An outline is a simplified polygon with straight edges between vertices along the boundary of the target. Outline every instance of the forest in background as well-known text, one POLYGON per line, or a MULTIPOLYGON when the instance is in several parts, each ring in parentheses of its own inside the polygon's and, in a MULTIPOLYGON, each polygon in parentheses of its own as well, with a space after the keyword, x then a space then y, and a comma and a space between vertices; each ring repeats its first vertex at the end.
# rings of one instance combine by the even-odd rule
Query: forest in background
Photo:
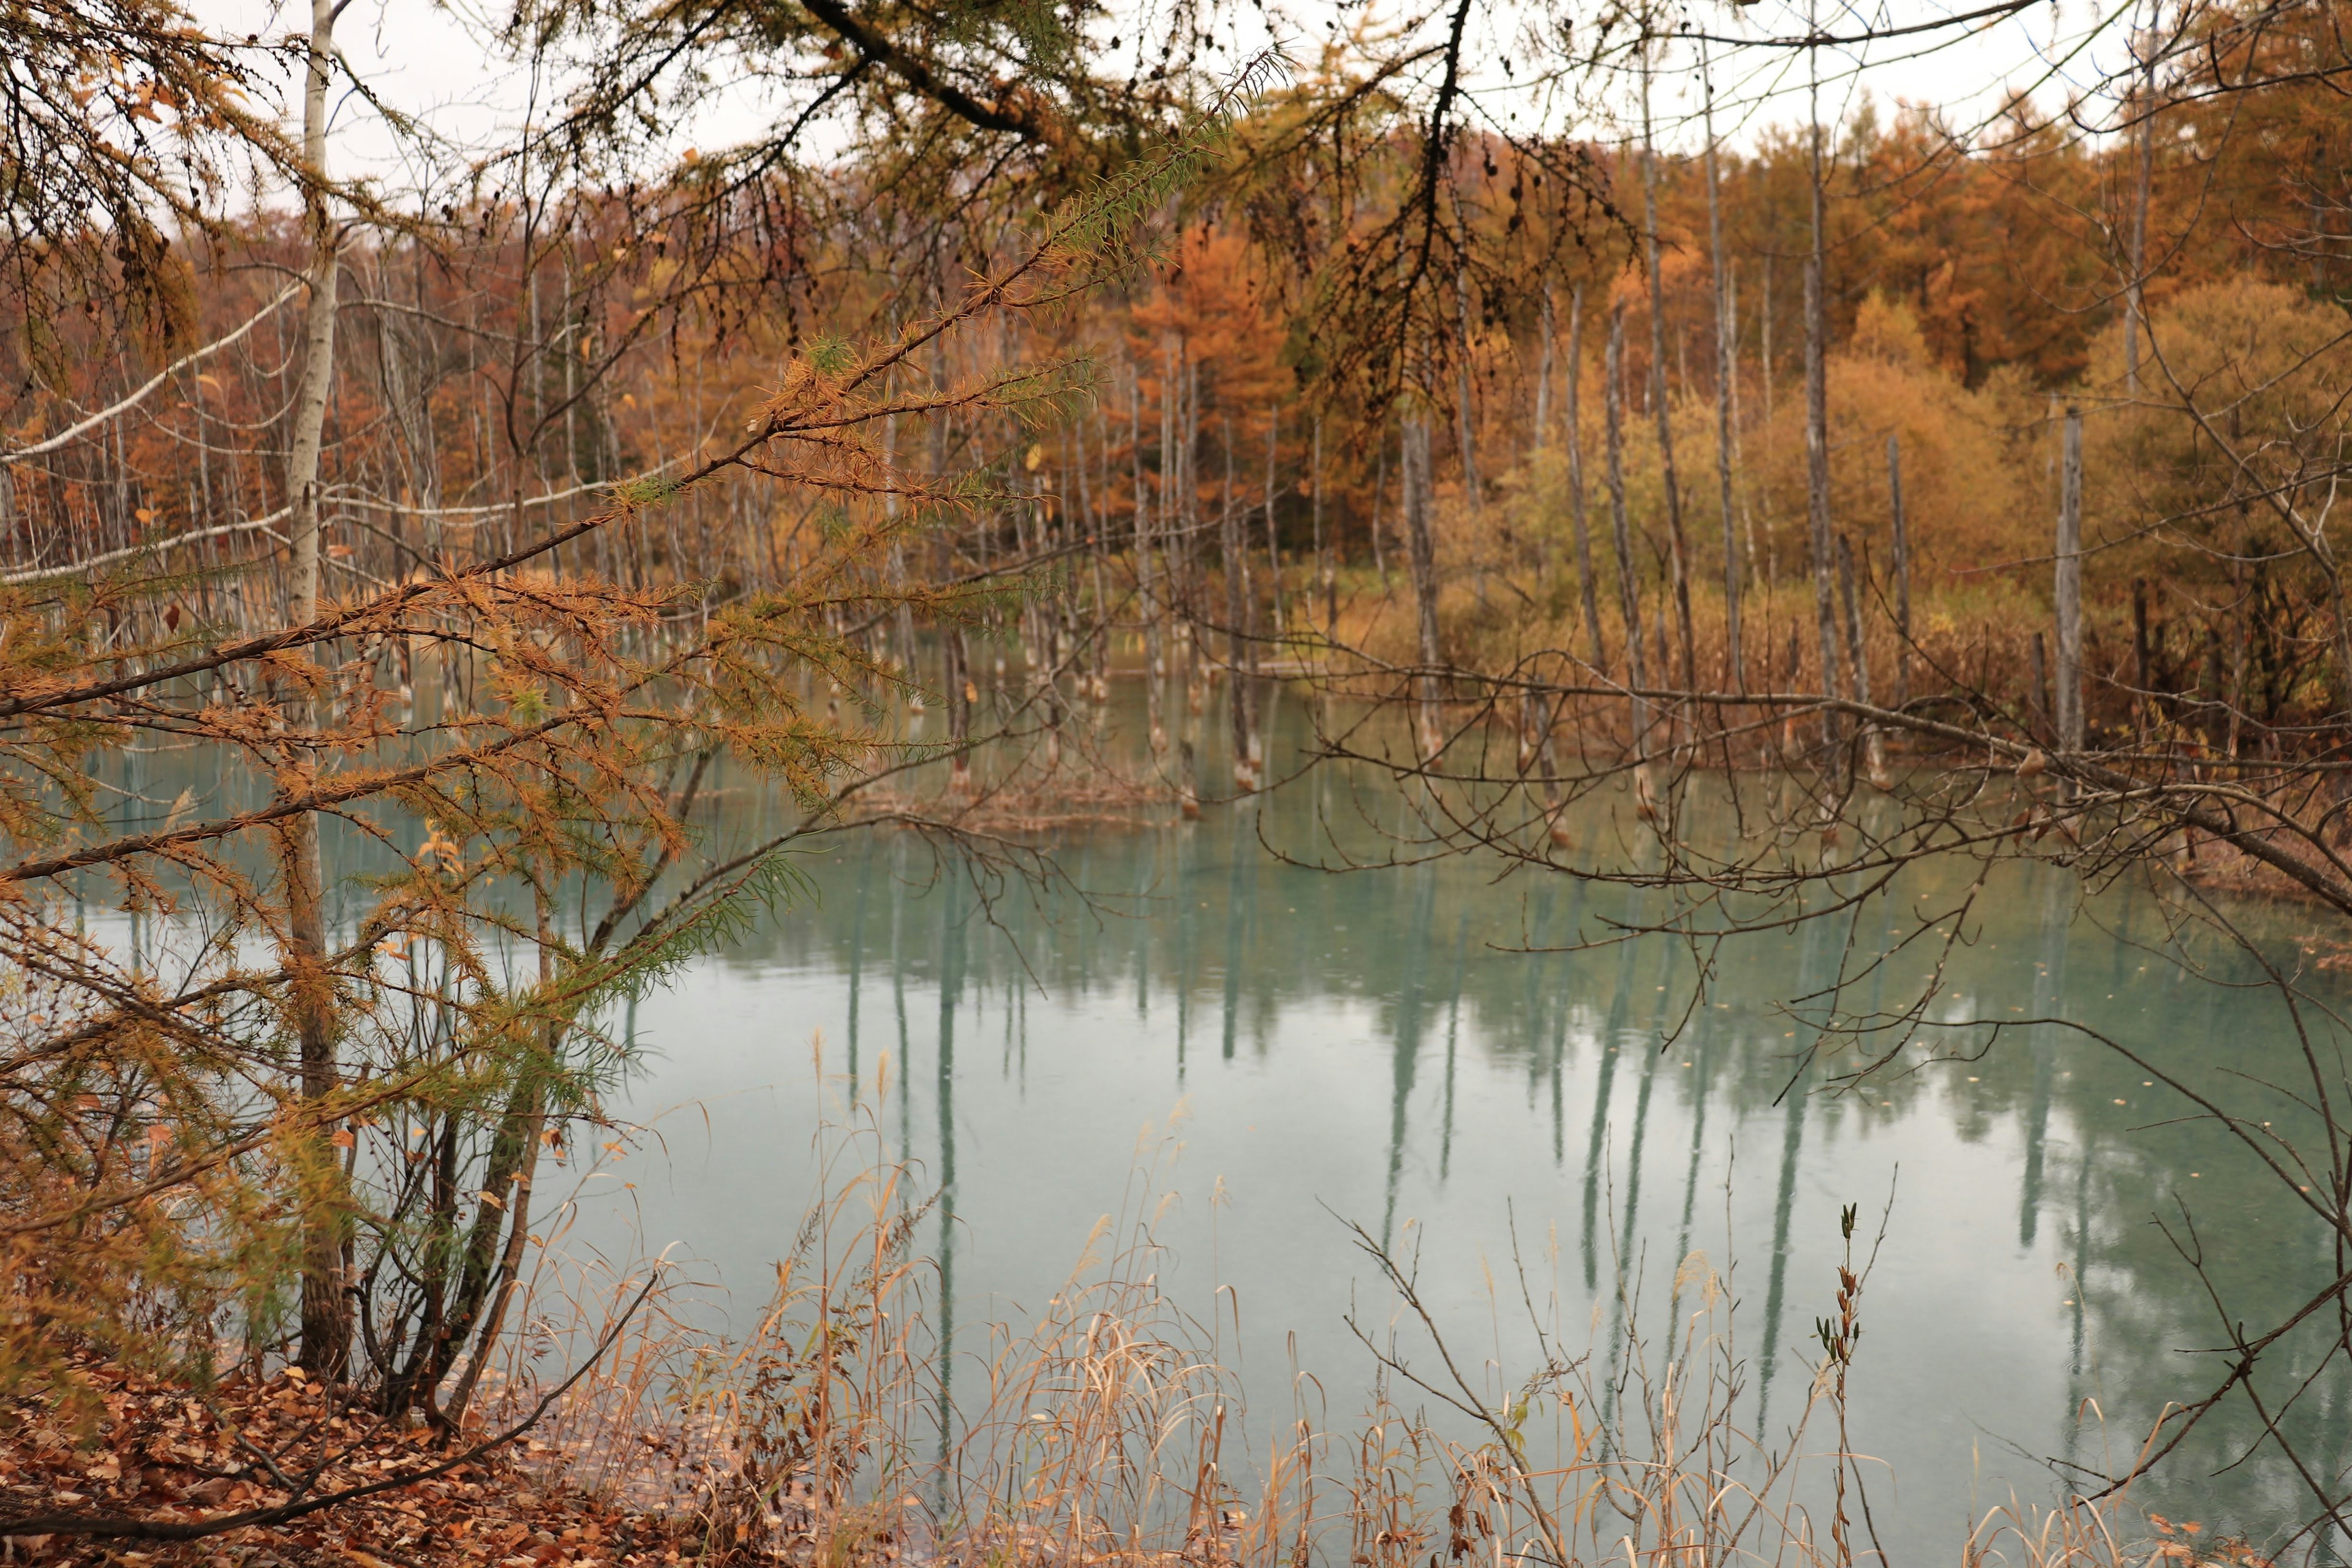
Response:
MULTIPOLYGON (((1083 413, 1036 426, 1002 415, 892 421, 893 458, 915 468, 997 475, 1003 493, 952 531, 958 558, 984 563, 1048 548, 1115 563, 1077 577, 1087 617, 1140 626, 1139 552, 1153 552, 1188 621, 1215 621, 1228 550, 1260 559, 1245 588, 1258 637, 1333 633, 1411 656, 1411 628, 1377 610, 1412 566, 1392 377, 1417 374, 1434 409, 1433 559, 1449 655, 1479 663, 1566 641, 1620 647, 1629 602, 1649 621, 1691 593, 1720 671, 1725 565, 1793 630, 1809 567, 1804 276, 1813 169, 1804 128, 1779 126, 1708 154, 1657 153, 1607 140, 1529 149, 1472 134, 1455 147, 1454 310, 1412 366, 1380 363, 1332 304, 1359 250, 1400 222, 1415 149, 1402 132, 1364 131, 1345 192, 1296 146, 1296 121, 1347 85, 1335 50, 1328 73, 1244 106, 1217 166, 1167 206, 1165 242, 1136 275, 929 358, 932 383, 1057 362, 1086 389, 1083 413), (1626 555, 1610 550, 1603 471, 1607 318, 1621 310, 1626 555), (1607 629, 1582 624, 1582 579, 1607 629)), ((2089 139, 2037 120, 2030 105, 1963 139, 1930 108, 1868 104, 1822 146, 1829 519, 1854 551, 1881 695, 1895 658, 1897 570, 1906 564, 1922 655, 2034 705, 2029 621, 2047 615, 2064 406, 2084 407, 2089 638, 2109 722, 2151 689, 2273 727, 2311 705, 2328 660, 2324 595, 2263 492, 2312 480, 2339 430, 2343 336, 2326 180, 2347 113, 2325 85, 2249 99, 2221 89, 2305 47, 2294 22, 2160 79, 2122 134, 2089 139), (2130 328, 2137 253, 2147 327, 2130 328), (1896 485, 1911 560, 1896 561, 1896 485)), ((395 583, 432 563, 509 550, 534 521, 583 514, 616 477, 668 471, 740 423, 806 342, 856 338, 930 310, 1003 251, 1007 230, 907 209, 854 154, 817 170, 705 192, 688 167, 650 223, 644 194, 568 189, 558 202, 484 204, 424 237, 354 233, 321 449, 331 587, 395 583), (721 226, 711 208, 772 202, 783 217, 721 226)), ((201 237, 155 307, 167 331, 133 354, 90 310, 31 321, 10 342, 8 479, 0 503, 12 582, 99 573, 175 551, 198 618, 257 628, 283 615, 287 372, 301 343, 299 225, 258 215, 201 237), (116 418, 86 419, 162 371, 164 384, 116 418)), ((733 481, 701 488, 622 554, 600 538, 593 568, 638 583, 715 583, 721 596, 780 576, 827 508, 894 504, 733 481)), ((1799 687, 1820 652, 1748 646, 1749 681, 1799 687)), ((916 618, 900 616, 890 656, 909 660, 916 618)))

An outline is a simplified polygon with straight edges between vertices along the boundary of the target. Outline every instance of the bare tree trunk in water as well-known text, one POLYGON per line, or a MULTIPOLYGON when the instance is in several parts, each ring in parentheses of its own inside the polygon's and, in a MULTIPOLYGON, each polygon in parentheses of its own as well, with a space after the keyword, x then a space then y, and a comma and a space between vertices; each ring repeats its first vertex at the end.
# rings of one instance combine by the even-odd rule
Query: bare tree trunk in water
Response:
MULTIPOLYGON (((1064 495, 1063 542, 1074 552, 1083 543, 1088 566, 1095 566, 1101 536, 1094 508, 1085 420, 1076 420, 1064 432, 1065 461, 1069 463, 1076 480, 1077 510, 1074 515, 1066 510, 1068 497, 1064 495)), ((1083 703, 1092 697, 1092 681, 1089 665, 1098 617, 1089 607, 1075 568, 1064 592, 1066 636, 1069 666, 1074 679, 1073 703, 1083 703)), ((1099 594, 1092 601, 1098 606, 1099 594)))
POLYGON ((1184 403, 1179 413, 1179 432, 1182 456, 1180 466, 1181 499, 1184 550, 1187 616, 1185 627, 1187 705, 1191 715, 1202 715, 1206 700, 1200 633, 1205 596, 1205 529, 1200 510, 1199 459, 1200 443, 1200 406, 1198 363, 1180 356, 1180 366, 1184 372, 1184 403))
MULTIPOLYGON (((1098 406, 1097 414, 1099 510, 1093 525, 1091 561, 1094 597, 1094 664, 1093 694, 1098 704, 1108 704, 1115 644, 1106 571, 1114 547, 1111 519, 1113 493, 1112 452, 1107 415, 1098 406)), ((1098 730, 1108 719, 1108 706, 1099 706, 1095 718, 1098 730)))
POLYGON ((1632 689, 1633 744, 1637 758, 1647 757, 1648 702, 1639 692, 1645 687, 1639 596, 1631 538, 1623 477, 1622 400, 1623 307, 1620 300, 1612 303, 1605 357, 1604 403, 1606 479, 1611 499, 1612 531, 1627 653, 1627 684, 1632 689))
POLYGON ((1248 635, 1250 614, 1247 556, 1239 509, 1235 503, 1230 417, 1221 420, 1225 470, 1220 516, 1220 545, 1225 586, 1227 630, 1226 662, 1233 751, 1232 773, 1235 788, 1245 793, 1255 786, 1250 769, 1250 686, 1246 671, 1254 658, 1254 647, 1248 635))
POLYGON ((1278 405, 1270 409, 1265 485, 1265 527, 1270 571, 1272 617, 1270 635, 1279 643, 1287 626, 1282 580, 1282 564, 1276 516, 1279 410, 1278 405))
MULTIPOLYGON (((320 467, 324 419, 333 376, 341 234, 327 206, 328 86, 339 0, 312 0, 304 96, 305 229, 309 244, 309 304, 286 480, 292 563, 288 621, 297 626, 317 618, 320 598, 320 467)), ((322 877, 316 817, 307 813, 291 818, 279 835, 279 857, 287 906, 286 962, 291 977, 302 1099, 312 1103, 328 1099, 340 1085, 332 983, 324 967, 322 877)), ((348 1220, 340 1161, 327 1128, 314 1129, 311 1155, 323 1180, 305 1199, 302 1243, 299 1363, 317 1376, 340 1379, 347 1368, 352 1322, 343 1258, 348 1220)), ((282 790, 305 790, 316 773, 313 752, 289 752, 282 790)), ((317 718, 309 691, 300 690, 285 705, 289 728, 298 732, 312 730, 317 718)))
POLYGON ((1680 642, 1681 683, 1685 690, 1696 690, 1695 636, 1687 572, 1689 552, 1683 517, 1665 368, 1664 308, 1657 217, 1659 198, 1649 101, 1650 66, 1647 42, 1643 47, 1642 83, 1643 127, 1644 237, 1649 289, 1652 406, 1657 429, 1669 532, 1670 560, 1680 642))
MULTIPOLYGON (((1043 702, 1045 728, 1045 754, 1047 772, 1057 769, 1061 760, 1061 737, 1067 710, 1060 682, 1065 656, 1063 627, 1064 599, 1058 595, 1040 595, 1034 610, 1029 662, 1037 672, 1034 688, 1043 702)), ((1034 552, 1034 559, 1052 559, 1056 550, 1053 516, 1043 473, 1032 475, 1032 500, 1028 511, 1035 538, 1024 547, 1034 552)))
POLYGON ((964 632, 961 626, 951 622, 941 628, 948 732, 950 752, 950 788, 961 793, 970 786, 970 759, 968 749, 971 725, 971 707, 977 690, 970 677, 964 632))
MULTIPOLYGON (((1472 336, 1466 263, 1456 271, 1456 299, 1461 356, 1458 383, 1458 430, 1466 520, 1473 550, 1473 579, 1480 608, 1486 607, 1487 588, 1483 544, 1476 539, 1483 509, 1483 489, 1475 452, 1475 416, 1473 399, 1472 336)), ((1464 236, 1466 251, 1467 230, 1464 236)))
MULTIPOLYGON (((1832 699, 1843 695, 1835 622, 1826 400, 1826 321, 1822 125, 1818 115, 1818 58, 1808 51, 1813 67, 1810 148, 1811 247, 1804 275, 1807 405, 1806 443, 1808 465, 1810 543, 1815 585, 1822 692, 1832 699)), ((1842 731, 1835 711, 1824 710, 1822 717, 1824 743, 1834 746, 1842 731)))
POLYGON ((1887 458, 1891 506, 1893 563, 1896 594, 1895 610, 1898 638, 1894 706, 1899 710, 1908 705, 1911 635, 1909 550, 1901 478, 1899 437, 1890 433, 1887 443, 1887 458))
POLYGON ((1551 383, 1554 374, 1557 329, 1554 284, 1548 275, 1544 286, 1539 331, 1540 345, 1535 402, 1532 451, 1538 458, 1547 450, 1550 421, 1551 383))
POLYGON ((2147 234, 2151 197, 2157 111, 2156 93, 2157 29, 2154 23, 2134 41, 2141 61, 2143 80, 2141 97, 2135 204, 2129 241, 2128 273, 2125 293, 2126 384, 2127 395, 2137 396, 2140 389, 2141 341, 2145 323, 2143 293, 2147 234))
MULTIPOLYGON (((1832 699, 1843 695, 1835 624, 1825 384, 1823 306, 1820 257, 1809 258, 1805 277, 1807 317, 1806 357, 1808 407, 1806 434, 1809 488, 1809 521, 1821 652, 1821 688, 1832 699)), ((1842 729, 1834 712, 1823 712, 1824 742, 1834 746, 1842 729)))
MULTIPOLYGON (((1148 727, 1150 746, 1155 757, 1164 752, 1167 741, 1161 711, 1160 680, 1163 660, 1153 558, 1153 530, 1147 503, 1140 436, 1140 395, 1139 368, 1130 377, 1130 426, 1133 476, 1134 530, 1139 616, 1142 620, 1148 727)), ((1163 431, 1167 421, 1163 411, 1163 431)))
POLYGON ((2050 715, 2048 656, 2045 635, 2038 628, 2031 637, 2032 687, 2029 698, 2029 704, 2034 719, 2033 729, 2037 739, 2047 736, 2050 715))
MULTIPOLYGON (((1868 668, 1856 585, 1856 568, 1850 541, 1842 533, 1836 539, 1839 575, 1844 611, 1847 651, 1857 701, 1866 705, 1872 702, 1868 668)), ((1880 733, 1866 724, 1864 728, 1867 775, 1875 787, 1891 788, 1891 780, 1885 768, 1880 733)))
POLYGON ((1187 819, 1196 819, 1201 816, 1195 751, 1190 739, 1181 739, 1178 743, 1179 762, 1179 795, 1181 815, 1187 819))
POLYGON ((1703 90, 1705 94, 1706 167, 1713 289, 1716 310, 1717 468, 1723 542, 1727 674, 1733 692, 1745 692, 1741 617, 1742 567, 1735 521, 1734 477, 1734 390, 1736 376, 1735 327, 1726 267, 1719 187, 1717 147, 1712 117, 1712 83, 1702 45, 1703 90))
POLYGON ((884 464, 889 486, 884 496, 884 508, 891 539, 887 564, 891 591, 901 597, 894 614, 898 674, 907 683, 908 692, 919 708, 919 697, 914 695, 916 674, 916 641, 911 605, 903 597, 908 588, 905 545, 898 526, 900 510, 898 490, 898 417, 894 414, 885 421, 884 464))
POLYGON ((1456 270, 1457 321, 1460 341, 1461 360, 1458 377, 1457 438, 1460 447, 1467 515, 1474 522, 1480 515, 1483 495, 1475 451, 1471 356, 1472 334, 1466 267, 1456 270))
POLYGON ((1327 636, 1332 633, 1336 625, 1336 575, 1328 548, 1323 521, 1322 445, 1322 419, 1318 414, 1314 424, 1310 481, 1310 498, 1318 588, 1324 602, 1323 624, 1327 636))
POLYGON ((1607 658, 1597 604, 1597 584, 1591 560, 1582 458, 1580 405, 1581 368, 1581 309, 1583 290, 1580 284, 1572 290, 1567 374, 1564 384, 1570 511, 1574 552, 1590 657, 1595 670, 1606 668, 1607 658))
POLYGON ((2054 604, 2057 632, 2055 710, 2057 745, 2063 752, 2080 752, 2085 742, 2083 665, 2081 510, 2083 474, 2083 416, 2079 407, 2069 406, 2065 415, 2061 503, 2054 551, 2054 604))
MULTIPOLYGON (((939 623, 941 660, 941 682, 950 750, 950 790, 961 792, 969 785, 970 761, 965 750, 970 732, 970 708, 976 691, 970 677, 963 630, 960 622, 950 617, 939 623)), ((948 465, 951 434, 949 412, 940 410, 930 425, 930 466, 933 475, 943 475, 948 465)), ((936 537, 933 573, 936 581, 950 581, 953 567, 952 548, 944 530, 936 537)), ((930 380, 935 388, 948 384, 949 364, 944 338, 934 338, 931 349, 930 380)), ((934 298, 944 298, 943 280, 933 279, 934 298)))
POLYGON ((1437 669, 1442 662, 1432 511, 1433 490, 1429 428, 1426 416, 1417 411, 1403 417, 1401 445, 1401 490, 1410 570, 1416 605, 1419 661, 1423 669, 1417 679, 1419 744, 1423 760, 1434 759, 1443 742, 1437 669))

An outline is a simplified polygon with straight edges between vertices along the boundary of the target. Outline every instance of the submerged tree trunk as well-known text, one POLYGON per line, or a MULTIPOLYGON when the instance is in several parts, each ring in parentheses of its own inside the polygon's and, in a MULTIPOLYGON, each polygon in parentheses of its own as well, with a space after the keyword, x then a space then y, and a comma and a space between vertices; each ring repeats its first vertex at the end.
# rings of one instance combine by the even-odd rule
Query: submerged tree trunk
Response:
POLYGON ((1425 416, 1417 411, 1403 417, 1401 444, 1401 490, 1409 565, 1415 599, 1420 673, 1417 678, 1419 743, 1423 760, 1433 759, 1442 745, 1437 669, 1442 662, 1434 556, 1429 426, 1425 416))
MULTIPOLYGON (((1856 586, 1856 569, 1853 552, 1847 536, 1841 534, 1836 539, 1839 574, 1844 612, 1847 650, 1857 701, 1866 705, 1872 702, 1868 667, 1856 586)), ((1891 788, 1891 780, 1885 768, 1880 733, 1865 722, 1864 730, 1867 777, 1879 788, 1891 788)))
MULTIPOLYGON (((419 1403, 439 1421, 454 1423, 461 1414, 473 1380, 466 1378, 445 1407, 439 1398, 440 1388, 473 1341, 499 1275, 500 1235, 507 1223, 508 1193, 521 1170, 536 1134, 543 1091, 538 1072, 528 1063, 511 1089, 496 1124, 478 1192, 492 1193, 499 1203, 479 1203, 461 1246, 452 1232, 455 1279, 444 1273, 427 1277, 438 1310, 418 1339, 413 1357, 401 1375, 388 1380, 380 1401, 386 1415, 397 1415, 419 1403)), ((441 1153, 449 1183, 457 1173, 455 1122, 445 1131, 441 1153)), ((448 1189, 439 1194, 442 1213, 453 1221, 457 1194, 448 1189)))
POLYGON ((2080 752, 2085 741, 2083 671, 2081 515, 2083 471, 2083 416, 2078 406, 2066 409, 2063 437, 2061 501, 2054 549, 2054 602, 2057 637, 2054 705, 2057 745, 2062 752, 2080 752))

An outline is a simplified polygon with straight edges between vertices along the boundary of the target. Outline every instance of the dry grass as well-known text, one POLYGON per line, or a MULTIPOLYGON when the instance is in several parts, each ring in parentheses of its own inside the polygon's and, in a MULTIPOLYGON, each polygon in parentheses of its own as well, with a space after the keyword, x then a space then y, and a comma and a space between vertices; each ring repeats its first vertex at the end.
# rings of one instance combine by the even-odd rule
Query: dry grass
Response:
MULTIPOLYGON (((957 1342, 954 1397, 941 1381, 940 1271, 916 1245, 939 1209, 873 1127, 831 1125, 821 1135, 820 1185, 756 1324, 733 1337, 696 1327, 686 1291, 644 1296, 644 1274, 563 1262, 570 1205, 558 1211, 522 1329, 473 1415, 485 1427, 531 1404, 535 1368, 564 1367, 567 1346, 601 1344, 597 1362, 520 1448, 431 1485, 289 1525, 126 1554, 106 1542, 16 1539, 0 1561, 272 1563, 788 1563, 808 1568, 937 1564, 968 1568, 1412 1568, 1727 1567, 1843 1568, 1886 1562, 1869 1508, 1870 1463, 1844 1439, 1846 1400, 1871 1266, 1847 1247, 1801 1411, 1772 1441, 1741 1425, 1746 1374, 1729 1281, 1698 1251, 1673 1272, 1666 1343, 1645 1339, 1637 1266, 1582 1325, 1565 1324, 1541 1248, 1492 1288, 1522 1315, 1523 1370, 1508 1373, 1506 1345, 1466 1355, 1425 1302, 1415 1256, 1356 1234, 1387 1295, 1351 1322, 1377 1373, 1353 1420, 1318 1422, 1307 1378, 1281 1421, 1254 1424, 1230 1364, 1237 1322, 1192 1318, 1160 1289, 1166 1140, 1145 1142, 1120 1205, 1094 1227, 1065 1286, 1025 1329, 981 1324, 957 1342)), ((161 1498, 182 1517, 241 1498, 188 1489, 191 1474, 224 1474, 232 1438, 299 1447, 329 1415, 330 1393, 286 1377, 223 1389, 236 1432, 174 1387, 106 1372, 106 1424, 89 1450, 25 1408, 0 1439, 0 1488, 22 1507, 69 1482, 118 1510, 161 1498)), ((2138 1515, 2121 1496, 2037 1507, 2011 1497, 1953 1545, 1961 1568, 2271 1568, 2244 1541, 2202 1542, 2199 1526, 2138 1515)), ((354 1473, 428 1456, 431 1434, 341 1407, 341 1467, 354 1473)))

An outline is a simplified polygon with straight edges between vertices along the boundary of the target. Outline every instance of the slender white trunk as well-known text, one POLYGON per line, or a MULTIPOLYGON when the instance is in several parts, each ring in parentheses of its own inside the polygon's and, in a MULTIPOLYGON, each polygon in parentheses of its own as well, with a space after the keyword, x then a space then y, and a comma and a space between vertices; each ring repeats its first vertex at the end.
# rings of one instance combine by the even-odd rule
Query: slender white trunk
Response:
POLYGON ((1324 624, 1328 634, 1336 626, 1336 577, 1327 548, 1323 521, 1322 446, 1322 419, 1318 414, 1314 424, 1310 488, 1313 529, 1318 587, 1324 600, 1324 624))
MULTIPOLYGON (((1856 583, 1857 571, 1850 541, 1842 533, 1836 539, 1840 587, 1843 604, 1847 654, 1857 701, 1868 706, 1873 700, 1856 583)), ((1891 780, 1885 770, 1880 734, 1865 721, 1862 727, 1868 778, 1879 788, 1891 788, 1891 780)))
POLYGON ((1429 428, 1426 417, 1417 412, 1403 418, 1401 445, 1401 493, 1409 564, 1415 598, 1419 659, 1423 671, 1418 678, 1420 747, 1424 759, 1433 759, 1442 744, 1437 670, 1442 659, 1439 632, 1432 503, 1433 498, 1429 428))
POLYGON ((1247 521, 1236 502, 1232 428, 1229 416, 1220 418, 1224 470, 1220 515, 1220 547, 1224 581, 1228 628, 1225 642, 1233 752, 1232 773, 1237 789, 1245 792, 1255 786, 1250 769, 1250 700, 1253 694, 1248 674, 1255 665, 1255 645, 1251 635, 1254 617, 1245 535, 1247 521))
MULTIPOLYGON (((1815 587, 1822 693, 1833 699, 1843 694, 1835 621, 1826 395, 1825 222, 1822 164, 1822 132, 1818 113, 1818 58, 1808 52, 1813 69, 1809 132, 1810 248, 1805 271, 1806 446, 1808 464, 1810 542, 1815 587)), ((1834 711, 1822 712, 1824 740, 1834 745, 1841 728, 1834 711)))
POLYGON ((1895 605, 1898 639, 1894 704, 1898 710, 1907 705, 1909 695, 1909 667, 1911 642, 1910 584, 1910 557, 1901 477, 1899 437, 1890 433, 1886 446, 1891 507, 1893 563, 1896 595, 1895 605))
POLYGON ((2065 417, 2061 502, 2055 540, 2054 592, 2057 638, 2056 659, 2055 721, 2059 749, 2064 752, 2080 752, 2085 739, 2083 670, 2081 514, 2083 470, 2083 415, 2078 407, 2068 407, 2065 417))
POLYGON ((1538 365, 1534 404, 1533 453, 1538 458, 1546 451, 1550 422, 1550 398, 1554 364, 1556 321, 1553 281, 1547 276, 1543 289, 1538 365))
POLYGON ((1138 589, 1138 614, 1142 626, 1148 734, 1155 756, 1165 749, 1166 736, 1160 710, 1161 654, 1160 616, 1154 571, 1151 508, 1148 505, 1140 435, 1140 393, 1139 366, 1130 365, 1130 430, 1133 494, 1133 527, 1138 589))
POLYGON ((320 589, 319 473, 324 420, 334 365, 340 236, 327 201, 327 100, 334 22, 340 7, 337 0, 314 0, 305 85, 303 130, 305 235, 310 249, 306 275, 309 295, 303 354, 294 401, 287 483, 292 561, 289 618, 296 625, 316 617, 320 589))
MULTIPOLYGON (((313 0, 305 84, 303 126, 305 234, 310 247, 306 336, 292 411, 293 426, 286 479, 292 557, 288 616, 297 626, 314 620, 319 613, 320 561, 319 475, 324 420, 333 373, 340 237, 327 197, 327 94, 338 0, 313 0)), ((312 1102, 329 1098, 340 1084, 331 977, 324 972, 323 879, 315 816, 306 813, 287 819, 278 844, 287 915, 286 959, 291 978, 302 1097, 312 1102)), ((343 1215, 334 1182, 310 1197, 303 1220, 299 1359, 306 1369, 327 1378, 341 1377, 348 1358, 351 1318, 342 1279, 343 1215)), ((284 714, 290 731, 307 731, 316 722, 308 691, 297 691, 284 714)), ((289 761, 293 788, 306 787, 312 767, 306 752, 289 761)), ((321 1131, 313 1156, 324 1170, 338 1168, 337 1152, 321 1131)))
POLYGON ((1460 337, 1460 356, 1457 398, 1457 423, 1467 516, 1475 522, 1479 516, 1483 497, 1475 452, 1474 420, 1473 379, 1471 358, 1473 342, 1466 265, 1456 271, 1457 321, 1460 337))
POLYGON ((1597 605, 1597 585, 1591 560, 1581 447, 1580 408, 1581 365, 1581 309, 1583 289, 1580 285, 1572 289, 1567 375, 1564 384, 1570 514, 1573 544, 1583 616, 1588 636, 1589 656, 1596 670, 1606 667, 1606 652, 1597 605))
MULTIPOLYGON (((1622 300, 1612 304, 1605 360, 1604 407, 1606 476, 1611 502, 1612 532, 1627 653, 1626 684, 1637 692, 1646 686, 1638 586, 1632 546, 1623 474, 1622 404, 1623 309, 1622 300)), ((1646 700, 1638 694, 1632 699, 1633 744, 1637 757, 1646 755, 1648 714, 1646 700)))
POLYGON ((1644 46, 1642 79, 1643 145, 1644 240, 1649 287, 1652 404, 1659 444, 1670 550, 1670 565, 1680 639, 1681 683, 1687 691, 1696 689, 1695 636, 1687 569, 1689 552, 1682 510, 1665 368, 1665 337, 1661 248, 1658 228, 1659 195, 1649 95, 1651 72, 1648 47, 1644 46))
MULTIPOLYGON (((1460 445, 1465 512, 1473 542, 1473 582, 1481 611, 1487 604, 1487 577, 1483 541, 1476 539, 1483 501, 1483 489, 1475 451, 1472 351, 1473 342, 1466 264, 1456 272, 1456 300, 1461 353, 1458 381, 1458 441, 1460 445)), ((1463 235, 1465 251, 1470 238, 1465 223, 1463 235)))
POLYGON ((2142 62, 2136 195, 2129 245, 2128 273, 2126 284, 2126 378, 2127 394, 2136 396, 2139 391, 2141 343, 2145 320, 2143 293, 2147 234, 2151 196, 2157 110, 2156 94, 2157 34, 2153 24, 2136 42, 2142 62))
POLYGON ((1286 632, 1286 608, 1283 592, 1281 555, 1276 515, 1279 416, 1278 405, 1270 408, 1265 480, 1265 528, 1270 571, 1270 587, 1273 618, 1270 634, 1278 642, 1286 632))

